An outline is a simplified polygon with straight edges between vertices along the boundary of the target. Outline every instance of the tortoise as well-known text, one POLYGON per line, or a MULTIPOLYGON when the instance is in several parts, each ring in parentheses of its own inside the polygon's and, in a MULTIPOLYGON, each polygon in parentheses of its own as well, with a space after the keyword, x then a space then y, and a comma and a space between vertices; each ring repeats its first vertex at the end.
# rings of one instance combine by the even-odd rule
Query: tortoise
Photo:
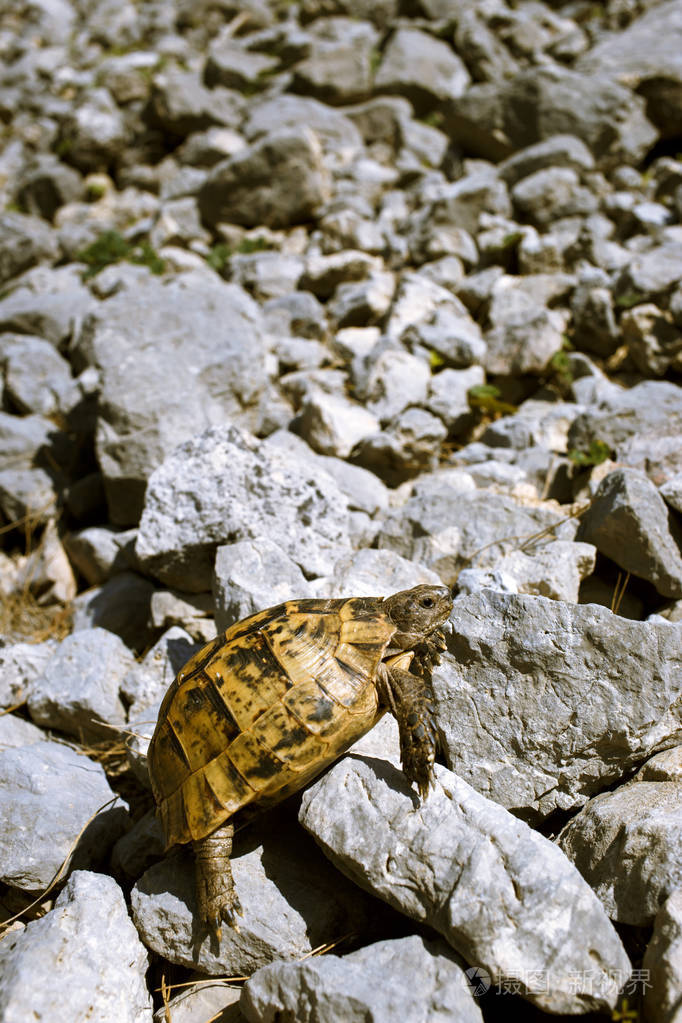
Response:
POLYGON ((148 752, 149 773, 168 848, 178 843, 192 843, 195 852, 197 905, 201 922, 219 937, 222 920, 238 931, 237 915, 242 914, 230 867, 235 812, 253 802, 265 808, 301 789, 342 754, 389 710, 398 721, 403 772, 425 798, 431 781, 437 741, 432 709, 431 670, 445 644, 441 629, 451 613, 452 600, 447 586, 420 585, 387 597, 290 600, 239 621, 201 649, 183 666, 165 696, 148 752))

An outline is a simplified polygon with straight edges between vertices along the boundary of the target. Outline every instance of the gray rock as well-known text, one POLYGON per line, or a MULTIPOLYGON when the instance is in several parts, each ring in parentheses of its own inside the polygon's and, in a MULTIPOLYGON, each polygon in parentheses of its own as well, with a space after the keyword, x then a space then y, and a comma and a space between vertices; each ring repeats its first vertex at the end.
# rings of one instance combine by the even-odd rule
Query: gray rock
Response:
POLYGON ((381 321, 389 309, 395 288, 395 276, 391 271, 371 271, 366 279, 359 282, 339 285, 332 300, 327 304, 328 313, 338 327, 350 327, 377 323, 381 321))
POLYGON ((629 961, 600 903, 578 873, 555 845, 485 798, 452 773, 436 764, 436 787, 420 806, 401 772, 387 761, 347 757, 304 793, 299 819, 334 863, 357 883, 420 922, 429 922, 471 964, 488 972, 493 982, 514 979, 518 992, 541 1008, 557 1013, 604 1009, 615 1004, 619 985, 611 974, 629 975, 629 961), (584 970, 591 983, 574 983, 584 970), (542 976, 542 984, 534 984, 530 977, 542 976))
POLYGON ((65 204, 80 199, 83 189, 83 182, 80 174, 52 154, 38 153, 31 158, 23 170, 17 185, 16 195, 20 204, 29 214, 43 217, 52 222, 59 208, 65 204))
POLYGON ((35 680, 41 675, 58 648, 57 641, 50 639, 37 643, 13 642, 7 636, 0 638, 0 707, 6 709, 24 702, 35 680))
POLYGON ((634 255, 623 268, 615 283, 614 291, 616 302, 628 303, 660 300, 664 295, 676 287, 682 278, 682 241, 669 241, 634 255))
POLYGON ((277 252, 235 254, 230 260, 230 275, 233 282, 242 286, 260 301, 284 297, 291 294, 297 286, 303 270, 303 260, 300 256, 277 252))
POLYGON ((591 799, 560 833, 557 842, 599 897, 610 917, 619 922, 639 926, 651 925, 661 905, 682 882, 682 787, 678 781, 642 782, 624 785, 612 792, 604 792, 591 799))
POLYGON ((448 765, 481 793, 532 820, 545 817, 557 809, 570 810, 582 806, 592 795, 631 772, 658 748, 679 741, 682 725, 676 705, 680 689, 679 625, 626 620, 597 605, 576 605, 539 597, 498 593, 488 590, 457 598, 451 619, 454 628, 442 666, 434 671, 437 713, 448 765))
POLYGON ((301 407, 297 422, 297 430, 310 446, 320 454, 333 456, 342 459, 347 457, 358 443, 378 430, 380 425, 377 417, 368 409, 342 395, 329 394, 320 389, 311 389, 301 407))
POLYGON ((556 135, 538 143, 523 148, 501 163, 499 170, 500 175, 511 188, 518 182, 540 171, 556 167, 571 169, 580 174, 594 169, 594 159, 589 149, 581 139, 571 135, 556 135))
POLYGON ((115 877, 133 881, 138 880, 148 868, 162 859, 165 853, 166 840, 161 823, 155 809, 149 811, 136 821, 129 831, 122 835, 115 844, 111 856, 111 870, 115 877))
POLYGON ((131 550, 136 536, 136 530, 118 530, 103 526, 90 526, 78 532, 67 534, 64 539, 64 546, 72 564, 90 585, 98 585, 104 582, 112 575, 121 570, 132 567, 133 555, 131 550))
POLYGON ((352 457, 356 463, 375 472, 388 486, 395 486, 416 476, 421 472, 434 469, 438 463, 441 445, 447 436, 447 430, 442 421, 424 409, 408 408, 390 422, 382 432, 371 435, 358 443, 352 457))
POLYGON ((632 782, 647 781, 672 781, 676 782, 682 780, 682 746, 677 745, 664 750, 647 760, 634 777, 632 782))
POLYGON ((521 180, 512 188, 511 197, 517 214, 524 222, 528 220, 540 229, 546 229, 556 220, 562 217, 588 214, 596 211, 598 203, 597 198, 587 189, 580 185, 578 173, 570 167, 554 166, 543 170, 539 170, 521 180))
POLYGON ((143 650, 148 646, 150 639, 150 601, 155 588, 151 581, 132 571, 124 571, 113 576, 100 586, 83 592, 73 600, 73 631, 99 627, 119 636, 130 650, 143 650))
POLYGON ((120 682, 120 692, 129 709, 130 719, 139 719, 147 709, 158 705, 183 665, 200 649, 189 633, 179 626, 175 625, 167 629, 141 661, 135 661, 128 669, 120 682))
POLYGON ((660 310, 654 303, 645 303, 623 313, 621 320, 622 338, 635 364, 643 375, 648 376, 660 377, 670 370, 677 373, 682 366, 682 337, 669 312, 660 310))
POLYGON ((264 54, 249 51, 235 39, 231 26, 228 25, 211 43, 209 47, 204 68, 204 82, 210 88, 220 85, 237 90, 245 90, 258 86, 263 77, 274 71, 280 63, 277 59, 264 54))
POLYGON ((239 921, 239 933, 223 926, 220 946, 216 949, 209 935, 200 931, 194 898, 194 860, 190 854, 180 851, 146 871, 131 893, 132 917, 145 944, 169 960, 209 974, 245 975, 276 959, 293 960, 305 955, 321 944, 353 930, 362 930, 368 923, 369 902, 333 870, 308 837, 294 823, 285 819, 283 811, 271 811, 258 830, 252 827, 237 836, 231 862, 236 887, 244 912, 239 921))
POLYGON ((599 167, 608 168, 624 163, 636 165, 656 141, 658 133, 645 115, 645 101, 603 74, 588 75, 554 65, 524 70, 502 85, 487 83, 473 85, 461 97, 450 101, 445 110, 444 128, 467 150, 488 159, 501 160, 511 156, 515 151, 558 135, 570 134, 579 138, 588 146, 599 167))
POLYGON ((587 74, 596 73, 607 75, 645 97, 648 118, 660 129, 663 138, 676 137, 682 129, 682 16, 676 0, 668 0, 647 10, 623 31, 605 37, 582 56, 577 65, 577 71, 587 74))
POLYGON ((428 395, 425 404, 429 411, 440 417, 446 425, 449 434, 455 436, 466 432, 474 421, 474 413, 468 401, 468 392, 473 387, 482 385, 486 379, 482 366, 472 366, 467 369, 458 370, 446 368, 430 378, 428 395))
POLYGON ((243 1023, 244 1017, 239 1008, 241 989, 217 980, 213 984, 204 980, 192 987, 188 987, 169 1001, 168 1007, 163 1006, 154 1013, 154 1023, 166 1023, 169 1012, 173 1023, 205 1023, 209 1019, 217 1023, 243 1023))
POLYGON ((10 747, 14 748, 32 745, 37 742, 43 742, 46 737, 44 732, 36 726, 12 713, 5 713, 0 716, 0 749, 10 747))
POLYGON ((502 278, 493 290, 489 316, 493 326, 486 334, 487 351, 485 357, 485 366, 489 374, 519 376, 529 373, 543 373, 553 355, 562 349, 568 317, 562 310, 549 308, 507 278, 502 278))
POLYGON ((243 290, 212 275, 189 273, 165 284, 153 279, 132 291, 124 291, 108 299, 86 322, 75 344, 74 355, 80 366, 96 366, 101 377, 100 412, 97 429, 97 455, 104 475, 111 522, 121 525, 135 524, 141 512, 147 478, 174 446, 212 424, 228 421, 255 426, 258 400, 265 382, 263 325, 258 308, 243 290))
POLYGON ((30 335, 7 333, 0 335, 0 367, 3 373, 5 395, 21 415, 36 413, 45 416, 57 414, 65 416, 80 398, 80 393, 71 373, 70 366, 47 340, 30 335))
POLYGON ((682 515, 682 473, 678 473, 670 478, 659 488, 659 492, 669 506, 682 515))
MULTIPOLYGON (((616 451, 619 457, 624 451, 626 443, 643 440, 646 447, 651 447, 652 442, 682 434, 682 394, 679 387, 667 381, 644 381, 627 390, 608 390, 596 405, 578 416, 569 432, 568 444, 570 448, 587 451, 592 440, 600 440, 616 451)), ((673 442, 673 447, 679 446, 673 442)))
POLYGON ((520 451, 534 447, 539 447, 552 452, 565 453, 567 449, 567 438, 570 427, 575 419, 583 410, 581 406, 568 402, 551 402, 529 399, 521 404, 517 412, 506 415, 490 424, 481 435, 481 442, 495 448, 512 448, 520 451))
POLYGON ((243 108, 243 99, 238 93, 221 88, 208 89, 202 84, 198 71, 186 71, 172 65, 154 77, 151 93, 145 114, 150 123, 175 136, 183 137, 193 132, 204 130, 216 125, 238 128, 243 108))
POLYGON ((136 546, 137 557, 143 567, 167 584, 192 592, 210 588, 215 548, 222 543, 268 536, 309 575, 327 574, 337 558, 349 550, 347 502, 330 476, 303 460, 260 446, 256 439, 234 427, 212 429, 179 447, 151 477, 136 546))
POLYGON ((94 867, 106 860, 109 850, 126 826, 129 817, 122 804, 110 805, 115 798, 101 766, 66 745, 46 741, 18 748, 0 749, 0 790, 3 806, 13 825, 0 833, 0 877, 5 884, 32 892, 43 891, 64 864, 63 876, 73 869, 94 867))
POLYGON ((575 346, 582 351, 593 352, 604 357, 612 354, 617 348, 620 338, 608 276, 603 272, 590 267, 581 273, 571 301, 575 346))
POLYGON ((309 220, 321 204, 329 197, 330 182, 322 160, 322 149, 315 133, 307 128, 294 129, 283 128, 273 132, 214 167, 198 195, 199 206, 202 217, 209 224, 228 222, 249 226, 267 225, 271 227, 284 227, 309 220))
POLYGON ((682 598, 682 531, 652 482, 639 470, 623 467, 608 474, 601 482, 590 506, 581 518, 579 537, 593 544, 623 569, 651 582, 664 597, 682 598))
POLYGON ((60 540, 55 520, 51 517, 46 521, 39 545, 26 557, 17 574, 16 587, 18 591, 32 596, 39 605, 44 606, 57 603, 67 604, 75 597, 77 588, 75 578, 65 551, 60 540))
POLYGON ((433 585, 443 585, 437 574, 388 550, 380 550, 365 548, 341 560, 335 565, 333 574, 325 579, 317 580, 314 585, 318 596, 335 598, 351 596, 388 596, 401 590, 422 584, 433 585))
POLYGON ((217 632, 222 632, 235 622, 286 600, 312 596, 312 589, 298 565, 274 542, 265 536, 217 547, 216 551, 213 584, 216 626, 217 632))
POLYGON ((106 88, 95 88, 87 91, 85 99, 73 107, 71 111, 62 124, 60 142, 68 151, 68 159, 81 170, 90 171, 106 168, 112 161, 116 160, 127 140, 128 135, 122 112, 106 88))
MULTIPOLYGON (((546 597, 554 600, 578 602, 581 581, 593 572, 595 566, 596 550, 591 544, 556 540, 529 555, 520 550, 507 554, 496 563, 495 571, 510 577, 516 582, 515 592, 546 597)), ((457 582, 461 586, 461 575, 457 582)))
POLYGON ((293 72, 292 91, 314 96, 318 100, 334 105, 358 102, 369 97, 372 87, 372 59, 379 33, 367 21, 338 17, 324 17, 312 23, 310 30, 310 54, 294 66, 293 72))
POLYGON ((250 105, 243 129, 245 136, 252 141, 271 132, 286 128, 292 131, 307 128, 315 133, 325 153, 343 153, 346 159, 350 154, 361 152, 363 147, 361 134, 348 116, 312 98, 289 95, 281 95, 250 105))
POLYGON ((33 720, 38 724, 91 740, 111 738, 112 726, 123 724, 126 714, 118 693, 120 682, 135 662, 133 656, 120 638, 105 629, 94 628, 77 631, 63 639, 41 673, 31 685, 28 696, 28 709, 33 720))
POLYGON ((35 1019, 64 1018, 102 1023, 114 1019, 119 1023, 152 1023, 152 1000, 144 982, 149 958, 129 918, 123 893, 112 878, 78 870, 72 876, 50 912, 28 924, 21 933, 8 935, 0 948, 0 1012, 5 1023, 22 1023, 31 1016, 35 1019))
POLYGON ((471 477, 456 468, 445 473, 423 478, 416 483, 413 494, 406 503, 386 516, 378 537, 378 547, 392 549, 406 558, 416 560, 438 572, 443 581, 452 586, 462 568, 493 566, 505 550, 519 547, 520 542, 548 529, 556 529, 555 536, 561 539, 571 539, 576 528, 568 523, 562 524, 562 517, 556 510, 540 505, 526 506, 505 495, 475 491, 475 484, 471 477), (451 513, 454 501, 458 511, 456 523, 451 513))
POLYGON ((216 632, 214 617, 214 604, 211 593, 190 594, 175 590, 157 590, 152 595, 150 610, 151 625, 156 630, 166 630, 176 625, 182 627, 195 642, 203 643, 212 638, 216 632))
POLYGON ((679 1023, 682 1000, 682 888, 676 888, 659 909, 655 919, 653 933, 644 955, 642 966, 648 973, 649 986, 645 988, 644 1001, 647 1018, 656 1023, 679 1023))
POLYGON ((382 61, 375 77, 375 90, 404 96, 409 99, 418 113, 424 113, 442 101, 463 95, 471 80, 465 64, 447 43, 417 29, 399 28, 391 37, 385 49, 382 61))
POLYGON ((72 266, 50 269, 39 265, 20 277, 18 286, 0 301, 0 330, 30 334, 41 337, 60 347, 67 342, 84 317, 93 309, 95 302, 89 290, 80 281, 79 275, 72 266))
POLYGON ((342 957, 326 955, 298 963, 276 963, 263 967, 246 982, 240 1002, 241 1011, 251 1023, 264 1023, 289 1014, 303 1023, 334 1023, 341 1019, 354 1022, 367 1019, 377 1023, 391 1023, 399 1017, 419 1023, 447 1023, 454 1019, 467 1023, 483 1020, 461 961, 443 941, 428 941, 416 935, 379 942, 342 957))
POLYGON ((0 217, 0 285, 8 281, 37 263, 51 263, 59 257, 59 247, 53 229, 40 217, 9 211, 5 211, 0 217))

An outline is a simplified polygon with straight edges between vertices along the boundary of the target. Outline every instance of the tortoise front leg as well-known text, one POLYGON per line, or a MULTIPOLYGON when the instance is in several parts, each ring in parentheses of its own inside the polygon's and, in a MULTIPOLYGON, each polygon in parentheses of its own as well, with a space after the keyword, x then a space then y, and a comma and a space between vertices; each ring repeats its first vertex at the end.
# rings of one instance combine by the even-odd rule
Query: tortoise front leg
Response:
POLYGON ((395 664, 390 663, 379 666, 378 681, 380 696, 396 719, 399 728, 402 768, 409 782, 416 782, 421 798, 425 798, 433 778, 433 767, 438 741, 433 709, 433 697, 429 678, 416 676, 395 664))
POLYGON ((224 824, 203 839, 193 842, 195 857, 195 875, 196 895, 199 915, 203 924, 212 930, 219 941, 223 921, 238 933, 239 929, 236 918, 243 912, 235 889, 230 860, 234 830, 234 826, 231 821, 224 824))

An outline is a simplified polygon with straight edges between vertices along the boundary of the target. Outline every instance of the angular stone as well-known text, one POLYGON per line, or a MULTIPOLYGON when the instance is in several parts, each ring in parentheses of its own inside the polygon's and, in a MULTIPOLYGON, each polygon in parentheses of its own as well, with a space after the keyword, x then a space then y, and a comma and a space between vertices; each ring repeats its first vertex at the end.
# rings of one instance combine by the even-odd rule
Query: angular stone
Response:
POLYGON ((33 892, 45 889, 65 861, 63 877, 71 870, 97 866, 106 861, 109 850, 126 826, 128 819, 124 804, 110 805, 115 798, 101 766, 66 745, 46 741, 14 749, 0 749, 0 794, 3 806, 13 826, 0 831, 0 879, 10 886, 33 892))
POLYGON ((112 523, 123 525, 135 524, 140 518, 147 478, 174 446, 212 424, 228 420, 255 426, 258 399, 265 382, 263 325, 258 308, 243 290, 212 275, 189 273, 165 283, 153 279, 133 290, 125 290, 106 300, 86 322, 74 347, 78 364, 97 367, 101 378, 100 409, 97 431, 97 454, 102 469, 112 523))
POLYGON ((490 374, 520 376, 530 373, 543 373, 550 360, 563 346, 568 317, 566 313, 558 309, 551 309, 505 279, 494 289, 489 316, 494 326, 486 334, 487 352, 485 358, 485 367, 490 374))
POLYGON ((28 1019, 115 1020, 119 1023, 152 1023, 152 1000, 145 983, 148 957, 129 918, 123 893, 112 878, 79 870, 74 873, 48 914, 29 923, 22 932, 7 936, 0 946, 0 1012, 5 1023, 23 1023, 28 1019))
POLYGON ((446 42, 418 29, 399 28, 390 39, 375 78, 375 90, 406 96, 414 106, 417 113, 424 113, 442 101, 461 96, 471 81, 465 64, 446 42))
POLYGON ((149 618, 151 598, 155 588, 151 581, 132 571, 123 571, 111 577, 102 586, 87 590, 77 596, 73 603, 73 632, 99 627, 119 636, 128 648, 139 651, 146 649, 152 637, 149 618))
POLYGON ((120 691, 129 709, 129 718, 138 719, 147 708, 156 707, 160 702, 176 676, 185 663, 201 648, 184 629, 178 626, 170 626, 145 655, 141 661, 135 661, 128 669, 120 682, 120 691))
POLYGON ((587 452, 593 440, 601 440, 620 455, 627 442, 644 440, 647 450, 655 443, 678 434, 682 436, 682 393, 677 385, 666 381, 644 381, 627 390, 613 389, 604 394, 596 405, 588 409, 576 419, 569 433, 568 447, 587 452))
POLYGON ((294 131, 305 128, 312 130, 319 140, 324 151, 341 155, 346 159, 352 154, 361 152, 363 147, 360 132, 349 118, 339 111, 311 98, 284 94, 250 105, 243 130, 246 136, 252 141, 270 133, 285 128, 294 131))
POLYGON ((373 471, 390 486, 396 486, 424 471, 434 470, 438 462, 441 444, 446 438, 448 432, 440 419, 423 409, 411 407, 392 420, 382 432, 371 435, 360 442, 355 449, 352 459, 358 464, 373 471))
POLYGON ((326 17, 312 23, 309 56, 295 65, 293 72, 292 91, 314 96, 319 100, 334 105, 340 105, 357 102, 367 98, 372 91, 372 58, 379 34, 367 21, 338 17, 326 17))
POLYGON ((563 522, 560 512, 541 505, 525 505, 505 495, 476 491, 474 479, 459 469, 451 469, 443 473, 424 477, 416 483, 413 494, 403 506, 392 511, 385 517, 378 539, 378 546, 396 551, 404 557, 415 560, 435 570, 449 586, 455 582, 459 571, 473 564, 477 567, 493 566, 511 543, 517 548, 520 538, 527 538, 548 529, 556 529, 555 535, 561 539, 571 539, 575 531, 575 525, 563 522), (451 512, 455 501, 458 513, 455 523, 451 512))
POLYGON ((448 766, 483 794, 533 821, 559 810, 573 810, 585 804, 590 796, 626 776, 662 745, 680 741, 682 723, 677 705, 682 684, 679 624, 630 621, 598 605, 576 605, 534 596, 506 594, 485 590, 456 599, 452 617, 453 631, 441 666, 434 671, 437 714, 448 766))
POLYGON ((482 366, 472 366, 467 369, 444 369, 431 377, 428 394, 425 404, 429 411, 439 416, 445 424, 449 434, 455 436, 465 432, 474 422, 474 412, 468 401, 468 392, 473 387, 482 385, 486 379, 482 366))
POLYGON ((562 217, 581 215, 586 215, 596 211, 598 202, 589 190, 580 186, 578 173, 570 167, 556 166, 543 170, 539 170, 518 182, 512 189, 511 196, 517 215, 524 222, 528 220, 541 230, 549 228, 554 221, 562 217))
POLYGON ((242 115, 243 101, 238 93, 220 88, 208 89, 202 83, 197 71, 186 71, 172 65, 154 77, 150 97, 145 112, 146 118, 154 125, 174 136, 183 137, 193 132, 204 130, 216 125, 222 125, 237 128, 242 115))
POLYGON ((357 757, 343 760, 304 793, 299 819, 334 863, 361 886, 418 921, 430 923, 472 965, 488 972, 493 983, 512 979, 521 995, 546 1011, 576 1013, 614 1006, 620 985, 611 976, 617 971, 627 978, 630 971, 628 958, 598 899, 557 847, 442 767, 435 764, 436 786, 421 805, 399 769, 386 761, 357 757), (539 970, 547 984, 535 987, 526 980, 539 970))
POLYGON ((167 959, 209 974, 245 975, 276 959, 293 960, 310 953, 316 947, 351 930, 361 930, 369 923, 370 902, 332 869, 310 840, 282 810, 271 811, 259 826, 252 826, 237 835, 231 860, 235 884, 244 911, 239 920, 239 933, 224 926, 218 949, 208 934, 199 929, 194 893, 194 857, 183 850, 148 869, 131 893, 132 917, 146 945, 167 959))
POLYGON ((676 888, 659 909, 655 919, 653 933, 644 955, 641 968, 648 971, 649 986, 645 988, 644 1001, 647 1018, 664 1023, 679 1023, 679 1008, 682 1003, 682 888, 676 888))
POLYGON ((59 248, 54 231, 41 217, 6 210, 0 217, 0 286, 37 263, 52 262, 56 260, 59 254, 59 248))
POLYGON ((554 65, 523 70, 506 83, 483 83, 472 86, 461 97, 450 101, 445 109, 444 129, 468 151, 487 159, 502 160, 512 155, 515 151, 558 135, 569 134, 580 138, 592 152, 598 166, 608 168, 624 163, 637 165, 657 139, 658 133, 645 115, 645 100, 601 74, 588 75, 554 65))
POLYGON ((282 550, 280 545, 265 536, 217 547, 213 582, 216 628, 220 633, 237 621, 287 600, 313 596, 313 591, 298 565, 282 550))
POLYGON ((624 570, 651 582, 664 597, 682 598, 682 530, 655 487, 645 474, 635 469, 622 468, 608 474, 601 482, 588 509, 581 518, 579 538, 595 545, 599 551, 613 560, 624 570))
POLYGON ((589 149, 581 139, 571 135, 557 135, 521 149, 502 163, 499 168, 500 175, 511 188, 518 182, 540 171, 550 168, 569 168, 579 173, 588 172, 594 169, 594 159, 589 149))
POLYGON ((0 331, 12 331, 39 336, 59 347, 63 346, 80 326, 82 319, 95 307, 95 300, 87 287, 80 282, 80 274, 71 266, 52 269, 39 265, 20 277, 20 285, 0 300, 0 331))
POLYGON ((31 745, 35 743, 44 741, 46 737, 44 732, 39 728, 15 714, 5 713, 0 716, 0 748, 6 748, 11 747, 16 748, 31 745))
POLYGON ((349 550, 347 502, 330 476, 302 460, 259 446, 259 441, 234 427, 212 429, 176 449, 151 477, 136 547, 141 565, 165 583, 192 592, 210 588, 215 548, 223 543, 267 535, 309 575, 327 574, 337 558, 349 550))
POLYGON ((257 86, 264 76, 276 69, 279 63, 277 59, 267 55, 250 51, 235 41, 231 26, 226 26, 227 31, 223 30, 211 43, 208 49, 204 71, 204 82, 210 88, 220 85, 237 90, 242 90, 257 86))
POLYGON ((12 642, 9 637, 1 636, 0 641, 0 707, 6 709, 24 702, 34 682, 43 672, 58 648, 57 640, 49 639, 39 643, 12 642))
POLYGON ((28 707, 32 718, 37 724, 58 729, 72 735, 92 740, 110 738, 113 734, 111 726, 123 724, 126 714, 119 696, 119 683, 135 662, 132 654, 119 637, 104 629, 95 628, 78 631, 62 640, 42 673, 31 685, 28 698, 28 707))
POLYGON ((357 444, 379 429, 379 420, 371 411, 341 395, 328 394, 321 390, 311 390, 300 410, 297 425, 298 432, 314 450, 324 455, 346 458, 357 444))
POLYGON ((599 41, 578 61, 577 70, 582 73, 597 73, 607 75, 646 98, 648 118, 660 129, 663 138, 677 137, 682 131, 682 13, 675 0, 669 0, 646 10, 626 28, 599 41))
POLYGON ((6 333, 0 335, 0 366, 4 371, 4 390, 6 396, 21 415, 36 413, 45 416, 57 414, 66 415, 81 397, 78 387, 73 379, 70 366, 47 340, 30 335, 6 333))
POLYGON ((265 224, 271 227, 284 227, 309 220, 318 208, 329 196, 330 182, 323 163, 320 144, 314 132, 306 128, 295 130, 283 128, 268 134, 251 146, 220 163, 211 171, 205 184, 199 191, 198 198, 201 215, 208 224, 227 222, 250 226, 265 224))
POLYGON ((416 934, 401 939, 378 942, 342 957, 326 955, 298 963, 274 963, 257 971, 244 986, 240 1007, 247 1020, 257 1023, 289 1014, 304 1023, 336 1023, 340 1020, 370 1019, 375 1023, 391 1023, 399 1018, 428 1020, 432 1023, 448 1023, 455 1019, 464 1023, 479 1023, 483 1018, 474 998, 461 961, 444 942, 426 940, 416 934))
POLYGON ((98 585, 104 582, 113 574, 131 566, 133 558, 131 548, 134 544, 136 530, 116 530, 102 526, 90 526, 76 533, 67 534, 64 539, 64 546, 72 564, 90 585, 98 585))
POLYGON ((560 833, 557 842, 599 897, 610 917, 619 922, 639 926, 650 926, 662 904, 672 892, 682 885, 682 787, 679 782, 644 781, 625 785, 612 792, 604 792, 591 799, 560 833))
POLYGON ((635 364, 641 373, 646 376, 662 377, 667 371, 678 372, 682 367, 682 337, 679 329, 673 322, 669 312, 660 310, 654 303, 644 303, 624 313, 621 319, 622 338, 635 364))
POLYGON ((352 596, 388 596, 401 590, 424 584, 429 585, 442 585, 442 581, 436 573, 391 551, 365 548, 341 560, 335 565, 333 575, 325 579, 316 581, 315 588, 317 595, 334 598, 352 596))

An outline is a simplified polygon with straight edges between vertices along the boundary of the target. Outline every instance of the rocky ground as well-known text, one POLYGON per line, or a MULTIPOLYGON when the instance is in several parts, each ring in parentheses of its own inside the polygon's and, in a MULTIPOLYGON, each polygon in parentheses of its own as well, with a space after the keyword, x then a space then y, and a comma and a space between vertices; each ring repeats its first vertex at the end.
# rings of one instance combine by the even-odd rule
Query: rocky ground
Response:
POLYGON ((433 0, 17 0, 0 10, 0 630, 0 909, 0 1018, 107 1021, 372 1021, 533 1020, 571 1016, 665 1023, 682 1020, 682 26, 680 0, 485 0, 464 4, 433 0), (421 806, 398 771, 396 727, 388 718, 306 793, 239 832, 233 868, 245 918, 218 946, 197 936, 191 859, 182 848, 165 855, 147 781, 145 751, 163 692, 196 647, 241 617, 290 597, 379 594, 441 580, 456 589, 448 648, 434 678, 442 750, 435 788, 421 806))

